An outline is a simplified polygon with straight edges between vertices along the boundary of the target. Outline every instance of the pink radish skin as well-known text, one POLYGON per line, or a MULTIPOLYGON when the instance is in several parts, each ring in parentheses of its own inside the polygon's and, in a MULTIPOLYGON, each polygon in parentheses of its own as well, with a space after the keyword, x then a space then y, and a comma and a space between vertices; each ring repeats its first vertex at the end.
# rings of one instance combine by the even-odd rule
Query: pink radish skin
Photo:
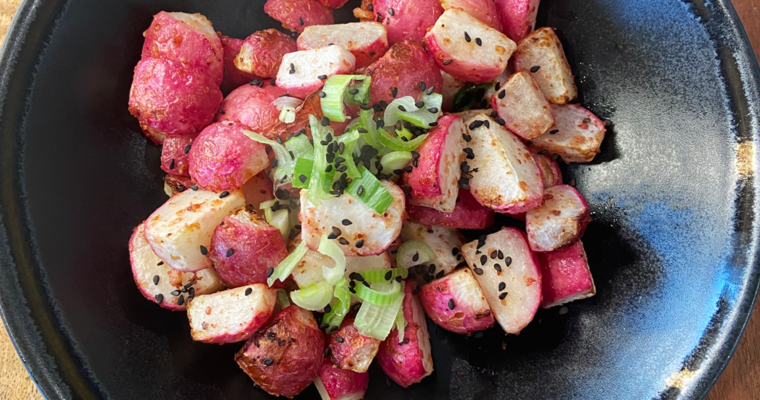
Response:
POLYGON ((217 84, 199 70, 187 68, 180 63, 158 58, 144 58, 136 66, 129 99, 129 112, 137 118, 143 131, 155 142, 161 144, 166 135, 195 135, 212 121, 222 99, 222 94, 217 84))
POLYGON ((330 349, 331 359, 340 368, 365 374, 378 351, 381 341, 377 339, 361 335, 353 324, 353 319, 347 319, 342 324, 340 329, 330 334, 327 338, 327 345, 330 349))
POLYGON ((494 211, 481 205, 472 195, 469 191, 463 189, 459 189, 458 200, 452 213, 447 213, 436 210, 432 208, 407 204, 407 210, 408 220, 416 222, 426 225, 434 225, 448 228, 469 229, 485 229, 493 224, 494 216, 494 211))
POLYGON ((381 58, 366 68, 364 74, 372 77, 370 88, 370 104, 377 104, 383 101, 390 103, 396 98, 408 96, 418 99, 424 91, 420 86, 420 82, 424 82, 426 90, 431 87, 435 87, 434 91, 440 94, 443 83, 443 79, 438 66, 434 60, 420 43, 412 40, 406 40, 392 46, 381 58), (393 87, 397 90, 395 97, 393 87))
POLYGON ((492 0, 439 0, 444 10, 448 10, 452 8, 458 8, 481 21, 485 24, 498 31, 502 31, 502 23, 496 7, 496 3, 492 0))
POLYGON ((540 0, 495 0, 496 7, 501 18, 504 33, 513 40, 518 42, 524 38, 529 32, 533 31, 535 24, 540 0))
POLYGON ((242 132, 247 128, 235 122, 217 122, 204 129, 197 138, 190 152, 190 176, 203 188, 216 192, 241 188, 246 181, 269 165, 269 160, 267 156, 265 146, 252 140, 242 132))
POLYGON ((271 78, 276 77, 278 71, 284 55, 293 52, 297 50, 295 40, 288 36, 274 29, 266 29, 268 30, 257 31, 245 39, 234 61, 236 67, 243 72, 254 74, 266 78, 271 78))
POLYGON ((386 30, 382 24, 375 22, 359 22, 355 23, 328 25, 318 25, 307 27, 298 38, 297 43, 298 50, 309 50, 335 44, 351 52, 356 58, 355 65, 356 69, 368 66, 385 54, 389 47, 386 30))
POLYGON ((406 388, 433 373, 433 362, 430 347, 430 339, 423 310, 417 297, 413 295, 411 285, 407 284, 405 288, 405 297, 403 301, 403 311, 407 324, 405 328, 403 341, 399 341, 398 331, 394 328, 385 341, 381 343, 377 356, 378 363, 389 378, 401 386, 406 388))
POLYGON ((531 249, 538 252, 548 252, 555 251, 573 244, 582 236, 591 219, 588 206, 582 195, 569 185, 558 185, 546 190, 543 197, 544 201, 542 205, 527 212, 526 217, 526 227, 531 249))
POLYGON ((169 136, 165 138, 162 148, 161 159, 161 168, 166 172, 173 175, 189 177, 189 151, 184 151, 190 148, 197 135, 189 135, 187 136, 169 136))
POLYGON ((369 380, 369 373, 359 373, 349 370, 342 369, 334 365, 329 359, 325 359, 322 365, 319 376, 314 382, 320 394, 322 400, 361 400, 366 392, 369 380))
POLYGON ((594 282, 589 267, 585 251, 582 242, 578 242, 564 249, 553 252, 539 254, 539 259, 541 263, 543 296, 541 308, 550 308, 574 301, 591 297, 596 293, 594 282))
MULTIPOLYGON (((371 16, 370 20, 374 20, 381 23, 386 27, 388 34, 388 40, 391 45, 402 42, 408 39, 416 41, 422 41, 427 30, 434 25, 439 16, 444 12, 438 0, 374 0, 366 3, 372 4, 374 8, 374 12, 370 12, 371 16), (389 12, 392 8, 393 15, 389 12)), ((368 4, 363 3, 363 7, 366 11, 368 4)), ((357 11, 353 10, 356 16, 357 11)))
POLYGON ((463 268, 439 279, 433 281, 421 287, 419 294, 420 301, 425 312, 437 325, 452 332, 468 335, 493 326, 494 320, 491 311, 483 293, 469 269, 463 268))
POLYGON ((178 62, 189 69, 197 70, 209 78, 217 85, 221 83, 223 76, 223 45, 221 40, 216 34, 210 21, 200 14, 170 13, 162 11, 155 15, 150 27, 144 32, 145 39, 141 55, 142 59, 157 58, 178 62))
POLYGON ((221 112, 217 114, 216 122, 232 121, 242 124, 248 129, 271 138, 267 128, 280 123, 279 118, 279 111, 273 102, 280 97, 286 94, 284 90, 272 85, 267 81, 262 87, 247 84, 239 87, 232 91, 224 100, 220 106, 221 112))
POLYGON ((460 164, 465 160, 465 153, 461 152, 465 145, 463 135, 467 132, 462 120, 458 115, 446 115, 438 119, 438 125, 431 130, 425 140, 416 150, 420 155, 417 161, 417 166, 410 172, 405 172, 402 178, 405 183, 411 185, 412 190, 408 195, 408 203, 412 205, 430 207, 443 212, 453 212, 456 205, 456 199, 458 191, 458 182, 462 174, 460 164))
POLYGON ((286 29, 300 33, 308 26, 317 25, 330 25, 334 23, 333 10, 325 6, 318 1, 310 0, 267 0, 264 6, 264 12, 274 19, 282 23, 282 26, 286 29))
POLYGON ((257 79, 261 80, 262 78, 253 74, 247 73, 238 69, 235 65, 234 61, 243 44, 244 40, 225 36, 221 36, 221 40, 224 48, 224 74, 221 88, 224 93, 228 93, 234 89, 257 79))

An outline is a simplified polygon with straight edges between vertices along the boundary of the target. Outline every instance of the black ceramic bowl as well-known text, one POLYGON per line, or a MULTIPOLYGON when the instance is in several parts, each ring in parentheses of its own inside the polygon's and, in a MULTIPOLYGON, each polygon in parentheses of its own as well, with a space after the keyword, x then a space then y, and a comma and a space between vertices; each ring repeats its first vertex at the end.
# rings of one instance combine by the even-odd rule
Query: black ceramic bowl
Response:
MULTIPOLYGON (((490 329, 480 340, 447 333, 430 324, 436 373, 405 391, 391 382, 373 365, 367 399, 700 399, 706 394, 728 361, 741 334, 758 290, 758 190, 754 170, 760 124, 757 62, 729 0, 543 0, 538 24, 557 28, 574 69, 584 105, 615 124, 604 141, 602 154, 591 164, 569 166, 565 175, 587 198, 594 218, 584 239, 598 291, 596 297, 539 313, 521 335, 505 337, 500 329, 490 329)), ((132 281, 126 247, 131 230, 164 201, 158 147, 148 142, 127 110, 128 89, 143 39, 141 34, 159 10, 199 12, 211 18, 216 29, 237 38, 277 24, 262 13, 263 0, 26 0, 5 42, 0 69, 0 301, 4 320, 25 363, 44 394, 50 398, 176 399, 266 399, 234 362, 232 356, 241 345, 214 346, 191 342, 185 314, 168 312, 143 299, 132 281)), ((319 398, 311 387, 300 398, 319 398)), ((349 7, 338 12, 347 21, 349 7)))

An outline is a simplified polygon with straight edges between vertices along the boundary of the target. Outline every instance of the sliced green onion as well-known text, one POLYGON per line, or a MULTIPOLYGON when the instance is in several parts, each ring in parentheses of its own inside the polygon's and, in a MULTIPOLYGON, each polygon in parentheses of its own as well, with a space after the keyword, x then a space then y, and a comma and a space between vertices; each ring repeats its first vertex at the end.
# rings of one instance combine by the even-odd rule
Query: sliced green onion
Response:
POLYGON ((296 161, 293 176, 292 186, 296 188, 306 189, 309 185, 314 162, 311 160, 304 158, 298 158, 296 161))
POLYGON ((265 215, 265 219, 268 221, 272 219, 272 214, 273 214, 271 209, 278 201, 277 199, 273 199, 261 203, 259 206, 260 209, 264 211, 265 215))
POLYGON ((331 128, 322 126, 315 116, 309 115, 310 124, 314 145, 314 161, 308 187, 307 199, 315 206, 318 206, 323 199, 334 197, 329 193, 333 180, 334 172, 325 172, 328 165, 326 158, 327 154, 327 145, 322 144, 326 139, 328 134, 332 135, 333 132, 331 128))
POLYGON ((360 105, 367 104, 369 101, 370 95, 371 77, 368 76, 359 83, 353 84, 346 88, 345 93, 344 100, 346 104, 351 105, 360 105), (350 94, 354 89, 356 90, 356 94, 350 94))
POLYGON ((343 320, 350 310, 351 294, 348 288, 348 281, 343 277, 335 286, 334 293, 335 301, 332 302, 330 311, 323 316, 322 323, 328 325, 328 330, 334 327, 336 328, 340 326, 343 320))
POLYGON ((377 282, 368 287, 363 284, 358 284, 355 286, 356 296, 364 302, 380 306, 387 306, 393 304, 399 295, 401 286, 400 283, 394 280, 389 283, 385 281, 377 282))
POLYGON ((307 250, 306 241, 302 241, 284 260, 279 263, 267 280, 268 286, 272 286, 276 280, 285 281, 305 255, 307 250))
POLYGON ((395 151, 384 155, 380 161, 384 171, 393 171, 405 168, 409 162, 413 159, 412 153, 408 151, 395 151))
POLYGON ((404 279, 408 277, 408 269, 404 268, 393 268, 389 269, 370 270, 359 272, 359 273, 367 283, 388 282, 393 280, 397 277, 404 279), (386 279, 387 276, 390 279, 386 279))
POLYGON ((431 124, 437 121, 441 114, 441 108, 443 100, 441 94, 433 93, 429 95, 423 94, 419 100, 424 103, 422 107, 417 108, 415 99, 410 96, 395 99, 389 104, 384 113, 383 118, 386 126, 391 126, 400 120, 408 121, 412 124, 422 128, 430 128, 431 124), (430 109, 436 111, 431 113, 430 109))
POLYGON ((407 141, 405 141, 398 137, 395 137, 383 129, 377 129, 378 134, 377 139, 382 145, 394 151, 410 151, 414 150, 427 138, 428 134, 423 134, 414 139, 407 141))
POLYGON ((383 214, 393 202, 393 197, 381 183, 369 170, 362 168, 361 173, 361 177, 352 181, 346 189, 347 192, 364 203, 378 214, 383 214), (362 189, 362 195, 357 194, 360 186, 362 189))
POLYGON ((252 131, 244 130, 244 134, 253 140, 260 143, 265 144, 270 146, 274 152, 277 160, 277 167, 274 172, 273 179, 274 181, 282 183, 289 182, 292 176, 295 164, 295 162, 286 148, 286 147, 276 141, 272 140, 252 131))
POLYGON ((299 135, 292 138, 285 142, 285 146, 293 155, 295 159, 302 158, 310 160, 314 160, 314 148, 306 135, 299 135))
POLYGON ((278 289, 277 292, 277 299, 281 309, 284 309, 291 305, 288 295, 287 291, 283 289, 278 289))
POLYGON ((403 287, 404 283, 401 283, 402 288, 400 294, 392 304, 387 306, 379 306, 368 302, 364 302, 361 307, 354 322, 354 324, 360 334, 380 340, 385 340, 388 335, 395 324, 397 315, 402 306, 404 298, 403 287))
POLYGON ((331 268, 323 265, 323 275, 329 284, 335 284, 344 277, 346 266, 346 258, 341 248, 333 241, 328 239, 328 235, 323 235, 318 248, 318 252, 327 256, 333 259, 336 266, 331 268))
POLYGON ((356 166, 353 155, 353 150, 355 145, 361 136, 356 129, 340 136, 335 139, 338 143, 344 143, 345 147, 343 153, 339 153, 340 157, 343 157, 345 160, 342 164, 346 166, 347 168, 345 172, 349 178, 356 179, 360 177, 361 173, 356 166))
POLYGON ((295 290, 290 293, 291 300, 300 307, 306 310, 313 311, 317 311, 321 310, 328 305, 333 297, 333 286, 325 280, 317 283, 309 285, 304 288, 299 290, 295 290))
POLYGON ((423 264, 433 260, 436 258, 435 252, 424 242, 417 240, 407 240, 398 248, 397 255, 397 267, 409 268, 413 266, 423 264))
POLYGON ((271 218, 267 218, 267 222, 271 225, 279 229, 284 239, 288 237, 290 230, 290 218, 288 210, 284 209, 280 209, 272 213, 270 208, 271 218))
POLYGON ((413 139, 414 138, 414 134, 407 129, 406 127, 402 127, 401 129, 397 129, 395 130, 396 136, 400 138, 403 141, 408 141, 413 139))
POLYGON ((398 311, 395 322, 395 327, 398 333, 397 335, 398 337, 397 339, 400 344, 404 339, 405 329, 407 322, 403 314, 403 305, 398 311))
MULTIPOLYGON (((325 95, 320 101, 323 114, 332 121, 344 122, 346 118, 344 111, 344 97, 347 93, 347 87, 351 81, 369 80, 369 77, 362 75, 333 75, 326 81, 322 90, 325 95)), ((348 95, 352 97, 351 101, 355 101, 352 95, 348 95)))
POLYGON ((382 146, 377 139, 377 129, 375 121, 373 120, 374 112, 372 109, 368 110, 361 109, 360 112, 359 118, 353 121, 349 126, 352 129, 357 129, 361 128, 367 132, 359 132, 363 140, 369 145, 379 150, 383 147, 382 146))
POLYGON ((455 95, 452 102, 452 106, 455 111, 465 111, 473 108, 478 100, 476 97, 476 92, 481 89, 486 90, 495 84, 492 82, 487 82, 481 84, 473 85, 465 87, 459 90, 455 95))

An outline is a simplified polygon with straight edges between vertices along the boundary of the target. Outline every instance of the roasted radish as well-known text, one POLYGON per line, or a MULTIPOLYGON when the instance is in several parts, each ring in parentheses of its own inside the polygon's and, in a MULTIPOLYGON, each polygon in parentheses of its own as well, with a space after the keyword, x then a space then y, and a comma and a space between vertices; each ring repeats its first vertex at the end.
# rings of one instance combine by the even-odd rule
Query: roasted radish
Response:
POLYGON ((561 42, 552 28, 545 27, 535 31, 519 42, 515 58, 515 65, 517 70, 530 71, 539 86, 549 102, 556 104, 565 104, 577 98, 577 90, 569 63, 567 61, 561 42))
POLYGON ((577 300, 595 296, 596 290, 582 242, 579 241, 569 247, 553 252, 539 254, 542 274, 542 288, 543 298, 541 308, 549 308, 577 300))
POLYGON ((540 0, 495 0, 496 7, 501 18, 502 24, 505 34, 515 41, 518 42, 524 38, 529 32, 533 31, 535 24, 540 0))
POLYGON ((416 240, 424 242, 432 249, 436 257, 424 266, 428 267, 427 271, 424 275, 437 278, 449 273, 461 262, 461 257, 458 257, 459 249, 465 241, 460 233, 455 229, 450 229, 437 226, 428 226, 408 221, 404 225, 401 233, 401 237, 404 241, 411 240, 416 240))
POLYGON ((548 252, 557 250, 572 244, 582 236, 590 219, 589 209, 583 197, 572 187, 568 185, 560 185, 549 188, 545 191, 542 205, 527 212, 526 217, 526 228, 531 249, 538 252, 548 252))
POLYGON ((409 220, 415 222, 425 225, 433 225, 448 228, 471 229, 484 229, 492 225, 494 220, 494 211, 480 204, 468 190, 459 189, 456 204, 454 210, 449 213, 439 211, 432 208, 408 204, 406 209, 409 220))
POLYGON ((221 104, 216 118, 216 122, 230 121, 239 123, 251 130, 270 138, 274 138, 269 128, 278 124, 280 111, 275 102, 287 93, 283 90, 268 82, 259 81, 258 85, 245 84, 230 92, 221 104))
POLYGON ((366 68, 364 74, 372 78, 370 90, 370 104, 392 103, 393 99, 408 96, 418 99, 424 91, 428 91, 440 93, 443 81, 439 68, 434 59, 430 56, 419 42, 408 40, 399 43, 393 44, 389 50, 379 59, 366 68))
POLYGON ((442 69, 456 78, 465 81, 480 83, 491 81, 501 74, 505 69, 512 54, 516 48, 516 44, 506 36, 497 30, 492 28, 460 9, 453 8, 444 12, 426 36, 425 41, 428 49, 442 69))
POLYGON ((491 98, 493 108, 498 112, 498 116, 504 120, 507 128, 514 133, 526 139, 532 139, 548 131, 554 123, 554 116, 550 105, 529 72, 521 71, 512 76, 491 98))
POLYGON ((208 343, 232 343, 247 340, 251 335, 268 321, 272 314, 276 303, 277 295, 275 290, 270 288, 265 284, 254 284, 211 294, 196 296, 190 303, 187 310, 193 340, 208 343))
POLYGON ((267 0, 264 6, 264 12, 274 19, 282 23, 282 26, 286 29, 297 32, 303 32, 304 28, 313 25, 329 25, 334 22, 333 11, 318 1, 310 0, 267 0))
POLYGON ((220 86, 223 92, 227 93, 240 86, 248 83, 253 80, 262 79, 254 74, 247 73, 240 70, 236 67, 234 61, 243 44, 244 40, 225 36, 221 36, 224 52, 224 75, 222 83, 220 86))
POLYGON ((367 372, 370 365, 378 351, 381 341, 377 339, 365 336, 360 334, 354 324, 353 319, 345 319, 338 330, 330 334, 327 338, 327 345, 330 350, 330 356, 333 362, 341 368, 361 373, 367 372))
POLYGON ((292 96, 302 99, 323 86, 325 79, 338 74, 351 74, 355 68, 355 57, 351 52, 339 46, 332 45, 322 48, 293 52, 284 56, 277 75, 277 86, 285 90, 292 96))
POLYGON ((296 42, 290 37, 274 29, 266 29, 268 30, 257 31, 245 39, 235 59, 235 65, 239 70, 266 78, 271 78, 276 77, 278 71, 284 55, 296 51, 296 42))
POLYGON ((555 120, 555 124, 544 134, 529 141, 528 145, 536 152, 545 151, 551 154, 557 154, 567 163, 576 162, 580 163, 591 162, 600 151, 600 147, 605 135, 606 129, 605 124, 590 111, 576 104, 569 104, 565 105, 552 105, 555 120))
POLYGON ((188 135, 186 136, 167 136, 164 141, 162 148, 161 159, 161 168, 169 174, 189 177, 189 152, 197 135, 188 135))
POLYGON ((433 26, 437 18, 442 14, 443 10, 438 0, 365 0, 362 4, 363 9, 355 9, 353 14, 363 21, 375 21, 380 22, 387 28, 389 44, 393 45, 408 39, 420 42, 429 28, 433 26))
POLYGON ((496 3, 492 0, 439 0, 444 10, 448 10, 454 8, 460 9, 479 20, 485 24, 498 31, 502 31, 502 25, 500 17, 496 7, 496 3))
POLYGON ((298 38, 297 43, 298 50, 308 50, 335 45, 339 46, 351 52, 356 58, 355 65, 356 69, 368 66, 383 55, 389 47, 386 30, 382 24, 375 22, 360 22, 354 23, 327 25, 316 25, 305 28, 298 38))
POLYGON ((212 234, 217 225, 234 210, 244 205, 244 199, 242 193, 238 191, 229 192, 223 196, 217 193, 201 190, 187 190, 170 198, 146 220, 145 231, 145 237, 158 257, 172 268, 182 271, 196 271, 211 267, 211 262, 208 256, 212 234))
POLYGON ((518 334, 533 318, 541 301, 541 275, 538 260, 529 247, 524 233, 514 228, 503 228, 502 230, 464 245, 462 251, 482 290, 496 320, 506 333, 518 334))
POLYGON ((336 366, 329 359, 325 359, 319 374, 319 377, 315 379, 314 383, 323 400, 361 400, 366 392, 369 380, 369 373, 358 373, 350 370, 342 369, 336 366))
POLYGON ((534 154, 534 158, 535 158, 538 166, 541 171, 543 184, 545 189, 563 184, 561 171, 557 162, 547 155, 543 155, 534 154))
POLYGON ((482 290, 469 269, 464 268, 422 286, 419 293, 420 302, 425 312, 436 324, 445 329, 459 334, 470 334, 493 326, 494 320, 490 309, 482 290))

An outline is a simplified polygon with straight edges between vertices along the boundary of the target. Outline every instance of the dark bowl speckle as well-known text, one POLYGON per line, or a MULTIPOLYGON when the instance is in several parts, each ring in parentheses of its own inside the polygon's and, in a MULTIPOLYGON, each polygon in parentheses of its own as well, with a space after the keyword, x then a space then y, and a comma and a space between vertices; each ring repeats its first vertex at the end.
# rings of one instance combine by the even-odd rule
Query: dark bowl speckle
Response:
MULTIPOLYGON (((539 312, 534 322, 519 336, 506 336, 492 328, 481 339, 456 336, 431 325, 436 373, 406 391, 390 383, 374 365, 367 399, 700 399, 707 393, 730 357, 744 327, 758 289, 756 147, 760 130, 759 68, 735 12, 727 0, 543 0, 538 24, 557 28, 574 69, 584 105, 613 124, 601 155, 592 163, 565 168, 565 181, 574 180, 589 202, 594 218, 584 239, 599 293, 594 298, 539 312)), ((132 70, 139 57, 143 31, 159 10, 200 12, 211 18, 216 29, 237 38, 277 24, 262 13, 262 0, 27 0, 20 10, 3 49, 0 74, 0 309, 19 351, 42 391, 50 398, 180 399, 266 399, 234 362, 233 355, 241 345, 212 346, 191 342, 185 314, 167 312, 144 300, 132 282, 126 246, 131 230, 164 201, 158 147, 148 142, 126 109, 132 70)), ((300 398, 319 398, 312 386, 300 398)), ((344 21, 351 15, 349 6, 338 13, 344 21)))

